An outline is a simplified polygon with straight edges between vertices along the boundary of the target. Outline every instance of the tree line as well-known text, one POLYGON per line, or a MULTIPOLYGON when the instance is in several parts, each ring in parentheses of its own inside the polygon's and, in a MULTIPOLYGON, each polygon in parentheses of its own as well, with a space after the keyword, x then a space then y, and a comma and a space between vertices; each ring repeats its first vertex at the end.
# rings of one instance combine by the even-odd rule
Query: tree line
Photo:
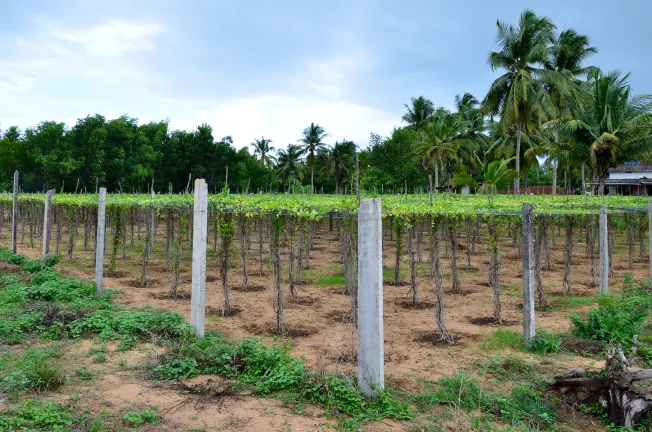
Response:
POLYGON ((71 127, 50 120, 22 131, 12 126, 3 131, 0 140, 0 189, 9 190, 14 170, 20 170, 23 190, 38 191, 53 188, 67 192, 94 191, 98 184, 119 192, 146 191, 153 183, 156 190, 188 190, 192 178, 205 178, 211 190, 254 191, 287 191, 297 187, 318 192, 350 193, 356 164, 359 159, 361 188, 378 192, 427 187, 431 175, 436 189, 466 187, 488 192, 506 188, 512 181, 515 194, 525 185, 562 185, 569 190, 587 191, 586 181, 596 178, 602 194, 609 168, 628 161, 649 162, 652 158, 652 95, 633 95, 628 75, 618 71, 606 72, 585 63, 596 51, 587 37, 570 28, 559 32, 550 19, 525 9, 516 25, 497 21, 496 51, 489 52, 488 65, 500 73, 481 100, 468 93, 456 96, 454 110, 443 109, 422 95, 411 99, 402 118, 405 126, 395 128, 388 138, 372 133, 368 147, 363 149, 345 138, 329 146, 323 142, 329 135, 318 122, 308 125, 295 143, 276 149, 272 140, 263 136, 250 144, 250 149, 235 150, 230 136, 216 140, 211 127, 205 124, 192 131, 170 130, 167 120, 139 125, 137 119, 126 116, 109 120, 100 115, 84 117, 71 127))

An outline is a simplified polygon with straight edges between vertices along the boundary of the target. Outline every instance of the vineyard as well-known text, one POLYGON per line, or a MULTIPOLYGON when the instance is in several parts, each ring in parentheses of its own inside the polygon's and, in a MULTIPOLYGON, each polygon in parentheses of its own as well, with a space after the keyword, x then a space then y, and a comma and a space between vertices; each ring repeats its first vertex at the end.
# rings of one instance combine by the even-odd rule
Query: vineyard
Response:
MULTIPOLYGON (((532 253, 537 334, 532 341, 544 353, 557 352, 539 366, 551 375, 568 366, 588 367, 603 350, 602 342, 570 335, 569 313, 584 313, 597 304, 601 275, 600 208, 606 207, 606 255, 610 282, 603 289, 620 294, 623 280, 630 284, 649 279, 648 200, 642 197, 467 195, 445 194, 381 195, 385 347, 384 364, 391 386, 413 390, 420 379, 432 380, 447 376, 518 345, 523 314, 523 203, 533 204, 532 253)), ((356 328, 358 317, 358 200, 354 195, 266 194, 230 194, 226 192, 208 196, 206 287, 206 327, 237 339, 251 334, 269 340, 277 336, 291 341, 294 356, 305 358, 307 368, 355 372, 357 359, 356 328)), ((193 234, 193 194, 109 194, 106 199, 104 282, 107 289, 120 291, 116 300, 125 305, 136 307, 153 306, 189 317, 193 234)), ((38 261, 59 254, 62 273, 88 280, 93 276, 98 215, 98 195, 54 194, 46 218, 45 194, 18 194, 16 220, 16 251, 38 261)), ((0 194, 0 247, 11 248, 12 195, 0 194)), ((648 349, 644 338, 640 349, 648 349)), ((546 426, 540 418, 535 423, 546 426)))

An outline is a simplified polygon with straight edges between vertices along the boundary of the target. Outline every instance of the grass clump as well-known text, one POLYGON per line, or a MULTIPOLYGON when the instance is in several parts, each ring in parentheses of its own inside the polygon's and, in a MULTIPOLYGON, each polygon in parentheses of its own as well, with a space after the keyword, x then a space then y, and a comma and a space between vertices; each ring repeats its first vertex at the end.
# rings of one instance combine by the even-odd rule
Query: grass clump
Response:
POLYGON ((547 354, 559 352, 561 348, 562 342, 562 337, 557 334, 549 332, 546 330, 541 328, 537 328, 535 336, 533 339, 529 348, 530 351, 540 354, 547 354))
POLYGON ((531 363, 515 355, 510 355, 504 358, 498 357, 490 357, 484 367, 484 371, 494 376, 500 380, 507 380, 515 378, 523 378, 535 372, 541 372, 541 368, 537 365, 531 363))
POLYGON ((523 338, 520 333, 502 328, 499 328, 489 335, 482 344, 480 348, 487 350, 502 350, 506 348, 511 348, 517 350, 523 350, 523 338))
POLYGON ((157 412, 153 409, 146 409, 141 411, 129 411, 121 417, 122 422, 127 426, 132 427, 138 427, 146 423, 155 424, 160 421, 160 417, 157 412))
POLYGON ((66 376, 62 366, 58 359, 59 354, 55 350, 37 349, 28 349, 23 354, 21 359, 10 361, 4 366, 0 386, 1 390, 8 393, 27 391, 34 391, 39 392, 53 390, 63 385, 66 380, 66 376))

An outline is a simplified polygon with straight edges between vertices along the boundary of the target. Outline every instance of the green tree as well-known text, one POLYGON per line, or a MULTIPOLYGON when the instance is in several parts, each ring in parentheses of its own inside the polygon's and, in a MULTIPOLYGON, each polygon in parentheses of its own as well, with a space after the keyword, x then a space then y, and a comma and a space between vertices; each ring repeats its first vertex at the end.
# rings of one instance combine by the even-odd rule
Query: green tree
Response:
POLYGON ((281 185, 284 191, 286 190, 286 186, 289 186, 294 180, 302 181, 304 176, 305 166, 302 161, 302 151, 300 147, 296 145, 291 144, 285 149, 281 149, 278 151, 277 162, 277 177, 281 180, 281 185))
POLYGON ((652 156, 652 95, 632 95, 628 80, 629 74, 622 76, 619 71, 613 71, 605 75, 598 71, 595 75, 595 79, 591 84, 588 103, 583 104, 575 118, 564 122, 564 128, 567 132, 572 133, 577 141, 586 145, 589 149, 590 163, 599 180, 599 194, 603 195, 605 180, 608 175, 608 169, 620 163, 635 160, 650 160, 652 156))
POLYGON ((325 148, 325 143, 323 143, 323 139, 329 135, 325 131, 319 124, 311 123, 311 125, 304 129, 302 138, 297 142, 301 143, 297 150, 302 154, 305 154, 307 163, 311 173, 311 193, 314 193, 314 169, 315 157, 317 153, 325 148))
POLYGON ((418 132, 426 125, 435 112, 433 102, 423 96, 420 96, 416 98, 411 98, 411 104, 403 104, 407 111, 402 117, 402 121, 406 122, 409 126, 418 132))
MULTIPOLYGON (((550 59, 545 68, 554 72, 556 80, 551 80, 547 86, 552 100, 557 110, 557 118, 564 118, 571 117, 581 101, 582 96, 581 92, 587 88, 579 79, 586 76, 596 68, 584 65, 585 60, 598 51, 595 47, 590 46, 588 37, 578 33, 572 29, 562 31, 550 48, 550 59)), ((557 171, 560 160, 555 157, 560 154, 559 147, 556 143, 559 138, 559 129, 553 132, 554 139, 551 143, 551 152, 547 154, 552 158, 553 170, 553 195, 556 195, 557 171)), ((588 152, 586 152, 585 158, 579 161, 582 165, 582 172, 588 157, 588 152)), ((567 142, 562 147, 572 145, 567 142)), ((568 155, 572 153, 562 153, 568 155)))
POLYGON ((259 163, 265 167, 269 167, 273 166, 274 162, 274 157, 270 153, 276 150, 273 146, 269 146, 272 140, 261 137, 261 139, 255 139, 250 145, 254 150, 254 155, 259 158, 259 163))
POLYGON ((532 10, 524 10, 517 26, 498 21, 496 42, 500 50, 489 53, 488 62, 493 70, 502 70, 506 72, 493 82, 483 102, 483 109, 487 114, 500 116, 500 125, 504 133, 511 128, 515 129, 516 139, 515 160, 516 176, 514 180, 514 194, 520 194, 520 159, 522 134, 528 134, 534 130, 538 123, 550 117, 555 117, 556 113, 555 105, 543 84, 548 79, 555 79, 542 67, 549 59, 549 45, 554 39, 554 25, 547 17, 538 17, 532 10))
POLYGON ((468 138, 461 136, 460 132, 461 126, 456 116, 443 109, 439 109, 433 116, 429 123, 422 129, 418 139, 415 144, 415 152, 417 156, 421 158, 423 167, 434 166, 435 180, 435 188, 439 188, 439 166, 443 158, 448 157, 452 159, 458 158, 458 151, 464 146, 473 147, 474 143, 468 138))
POLYGON ((329 174, 332 175, 335 181, 335 188, 336 194, 340 194, 340 183, 343 175, 346 175, 354 169, 355 162, 356 148, 355 144, 351 141, 344 140, 340 142, 337 142, 329 149, 325 153, 325 161, 326 159, 329 174))

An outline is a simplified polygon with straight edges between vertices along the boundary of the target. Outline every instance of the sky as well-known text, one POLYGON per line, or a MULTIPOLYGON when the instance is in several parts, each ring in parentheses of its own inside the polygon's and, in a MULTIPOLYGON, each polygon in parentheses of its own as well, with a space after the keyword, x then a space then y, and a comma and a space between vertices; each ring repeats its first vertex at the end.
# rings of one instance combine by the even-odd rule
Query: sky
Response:
POLYGON ((437 106, 452 108, 455 95, 470 92, 481 100, 497 75, 486 63, 488 53, 495 48, 496 20, 515 23, 523 9, 532 8, 537 14, 549 16, 560 30, 572 27, 588 36, 599 52, 588 61, 604 70, 618 69, 632 73, 630 80, 635 93, 652 93, 650 43, 652 39, 652 2, 644 0, 596 0, 500 1, 374 0, 288 1, 212 0, 110 0, 4 0, 0 20, 0 130, 15 124, 23 129, 48 119, 75 125, 76 119, 97 113, 112 119, 124 114, 138 118, 141 123, 169 119, 171 129, 191 130, 206 122, 212 126, 215 139, 231 134, 238 149, 262 136, 273 140, 273 146, 283 147, 298 140, 303 129, 314 121, 330 132, 329 143, 346 138, 365 148, 372 131, 386 137, 400 122, 410 97, 427 96, 437 106))

